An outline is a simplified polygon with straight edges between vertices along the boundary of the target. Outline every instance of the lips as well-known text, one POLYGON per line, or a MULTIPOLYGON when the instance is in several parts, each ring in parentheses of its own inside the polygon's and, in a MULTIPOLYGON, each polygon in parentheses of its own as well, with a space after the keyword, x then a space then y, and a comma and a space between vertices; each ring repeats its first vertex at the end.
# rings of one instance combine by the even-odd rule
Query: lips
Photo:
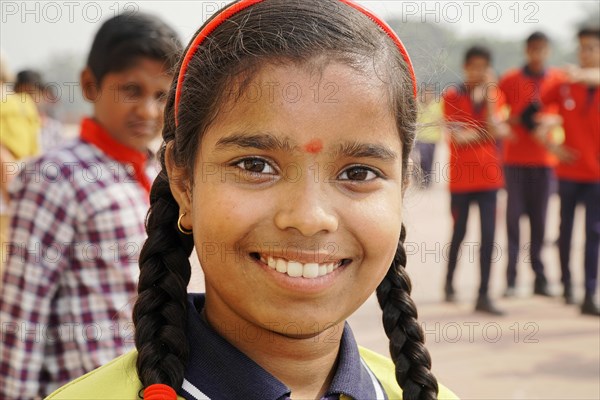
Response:
POLYGON ((327 275, 331 273, 341 266, 350 262, 350 259, 342 259, 319 263, 315 262, 301 262, 297 260, 290 260, 283 258, 257 253, 251 253, 251 256, 255 259, 259 260, 271 269, 294 278, 301 278, 313 279, 327 275))

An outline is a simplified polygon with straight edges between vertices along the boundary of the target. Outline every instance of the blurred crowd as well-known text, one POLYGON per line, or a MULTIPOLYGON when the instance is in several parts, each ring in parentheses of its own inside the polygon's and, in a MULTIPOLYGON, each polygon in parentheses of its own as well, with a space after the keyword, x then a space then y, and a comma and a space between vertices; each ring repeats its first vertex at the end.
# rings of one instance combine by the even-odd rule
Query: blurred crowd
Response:
POLYGON ((420 125, 414 156, 420 166, 418 179, 422 188, 427 189, 440 175, 440 170, 434 171, 433 161, 436 144, 445 136, 450 148, 450 158, 446 161, 449 173, 441 177, 448 181, 451 198, 450 209, 454 224, 449 255, 444 295, 447 302, 457 299, 453 279, 458 260, 459 248, 465 236, 470 203, 475 203, 479 206, 481 225, 480 267, 481 279, 476 310, 501 316, 504 312, 496 307, 488 294, 492 255, 495 233, 497 192, 504 189, 507 193, 506 222, 508 237, 508 255, 505 297, 515 297, 517 280, 517 262, 521 239, 520 218, 526 216, 530 225, 529 258, 535 277, 533 291, 535 295, 552 297, 541 254, 545 238, 548 203, 551 194, 557 191, 560 198, 560 230, 558 242, 564 301, 568 304, 576 304, 570 267, 573 225, 576 206, 580 203, 585 209, 584 299, 580 304, 582 314, 598 316, 600 312, 595 299, 598 283, 598 250, 600 242, 600 94, 598 88, 600 80, 600 34, 597 28, 582 28, 577 35, 579 64, 559 69, 546 65, 551 48, 550 40, 544 32, 534 32, 524 40, 524 64, 506 72, 499 78, 494 74, 492 52, 483 46, 474 46, 467 50, 464 59, 464 82, 446 87, 440 97, 434 84, 424 85, 420 98, 420 125))

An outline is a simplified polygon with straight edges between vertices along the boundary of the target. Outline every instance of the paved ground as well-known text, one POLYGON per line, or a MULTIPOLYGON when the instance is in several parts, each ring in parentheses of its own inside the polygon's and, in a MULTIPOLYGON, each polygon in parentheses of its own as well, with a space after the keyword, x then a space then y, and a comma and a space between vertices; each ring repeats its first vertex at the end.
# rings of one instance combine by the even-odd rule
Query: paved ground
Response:
MULTIPOLYGON (((580 316, 577 306, 565 306, 559 298, 551 299, 531 296, 533 278, 525 250, 520 257, 517 298, 508 300, 499 298, 504 288, 506 261, 505 198, 502 192, 499 197, 498 220, 492 279, 492 294, 507 313, 505 317, 490 317, 472 312, 479 278, 478 265, 478 213, 476 209, 471 210, 469 226, 456 276, 456 287, 459 293, 459 303, 450 305, 442 302, 442 289, 451 230, 448 193, 443 179, 439 179, 429 191, 410 190, 405 200, 405 220, 408 229, 407 248, 409 255, 408 269, 414 284, 413 297, 417 303, 421 321, 426 332, 427 346, 432 355, 434 372, 440 381, 457 393, 463 399, 542 399, 546 400, 583 399, 600 399, 600 318, 580 316)), ((381 313, 373 296, 351 317, 350 321, 359 344, 387 355, 387 341, 380 321, 381 313)), ((553 197, 550 205, 547 241, 543 254, 552 288, 558 295, 562 290, 559 281, 558 251, 554 244, 558 230, 558 199, 553 197)), ((576 231, 573 244, 573 274, 577 287, 577 296, 582 297, 583 214, 579 211, 576 216, 576 231)), ((524 250, 528 239, 527 226, 523 220, 522 239, 524 250)), ((445 150, 442 146, 436 156, 443 161, 445 150)), ((443 173, 443 163, 438 170, 443 173)), ((200 276, 196 274, 194 278, 197 282, 200 276)))
MULTIPOLYGON (((433 357, 433 369, 439 380, 451 388, 463 399, 600 399, 600 318, 580 316, 578 307, 564 305, 560 298, 551 299, 532 296, 533 275, 524 250, 519 257, 518 297, 514 299, 502 299, 501 294, 504 288, 506 261, 505 197, 503 192, 499 195, 498 222, 492 279, 492 294, 507 313, 505 317, 490 317, 472 312, 479 278, 478 265, 478 209, 471 209, 469 227, 456 277, 456 284, 460 301, 457 305, 442 303, 442 292, 451 227, 449 212, 449 198, 445 183, 441 178, 429 191, 409 191, 405 200, 405 219, 408 231, 408 268, 414 284, 413 296, 417 303, 421 322, 426 331, 427 345, 433 357)), ((387 343, 379 321, 380 313, 375 298, 371 298, 350 320, 359 343, 383 353, 387 352, 387 343)), ((543 254, 548 276, 556 293, 562 293, 557 248, 554 244, 558 234, 558 199, 553 197, 550 205, 547 241, 543 254)), ((573 259, 572 268, 580 299, 583 294, 583 210, 578 210, 573 245, 573 259)), ((526 249, 529 235, 526 220, 522 220, 522 248, 526 249)), ((444 148, 437 152, 443 156, 444 148)))

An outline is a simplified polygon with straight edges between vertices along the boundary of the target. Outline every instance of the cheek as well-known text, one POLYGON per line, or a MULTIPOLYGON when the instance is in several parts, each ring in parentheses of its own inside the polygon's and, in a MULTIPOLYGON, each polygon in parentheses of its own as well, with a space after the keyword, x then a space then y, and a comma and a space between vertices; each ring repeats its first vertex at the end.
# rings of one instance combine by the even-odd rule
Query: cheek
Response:
POLYGON ((397 248, 402 220, 401 210, 402 206, 401 201, 391 201, 379 200, 374 199, 370 206, 357 208, 355 212, 354 224, 354 230, 363 245, 365 262, 378 270, 369 272, 382 277, 389 267, 389 262, 393 257, 397 248))
POLYGON ((113 102, 104 107, 105 112, 109 113, 111 122, 116 125, 120 123, 123 124, 125 121, 127 115, 130 114, 132 108, 131 105, 124 102, 113 102))
POLYGON ((382 200, 376 202, 370 207, 360 207, 355 210, 352 230, 355 237, 361 245, 363 252, 363 257, 350 277, 352 289, 346 290, 354 293, 349 300, 351 310, 357 309, 374 292, 385 276, 390 266, 396 251, 401 228, 401 202, 386 202, 382 200))
POLYGON ((232 187, 226 183, 221 183, 221 176, 208 177, 206 182, 195 185, 193 199, 194 230, 199 232, 203 240, 214 241, 218 238, 222 242, 227 242, 227 246, 231 246, 258 223, 266 219, 263 210, 267 207, 265 198, 254 199, 252 193, 244 193, 232 187))
POLYGON ((158 112, 159 110, 157 117, 157 121, 158 121, 162 124, 164 120, 164 115, 165 105, 163 104, 158 107, 158 112))
POLYGON ((193 216, 192 225, 194 233, 194 242, 201 265, 208 277, 213 277, 229 269, 218 268, 222 264, 227 253, 225 250, 232 248, 232 242, 235 241, 236 231, 239 225, 234 223, 232 217, 232 206, 226 202, 222 201, 220 196, 216 195, 215 191, 207 190, 196 185, 193 192, 192 209, 193 216))

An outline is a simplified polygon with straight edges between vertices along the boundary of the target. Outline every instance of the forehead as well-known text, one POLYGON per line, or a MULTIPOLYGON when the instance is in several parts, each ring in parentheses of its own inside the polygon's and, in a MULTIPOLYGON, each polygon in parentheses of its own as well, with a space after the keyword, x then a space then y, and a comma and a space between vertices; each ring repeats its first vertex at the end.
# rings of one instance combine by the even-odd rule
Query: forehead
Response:
POLYGON ((600 46, 600 38, 590 35, 584 35, 586 36, 581 36, 579 39, 581 45, 588 46, 600 46))
POLYGON ((130 65, 126 68, 116 71, 110 71, 105 74, 103 80, 109 79, 116 80, 129 80, 134 79, 142 81, 147 81, 152 84, 152 80, 157 79, 161 80, 153 83, 162 83, 166 80, 171 80, 173 76, 165 67, 165 62, 145 57, 139 57, 130 65))
POLYGON ((534 40, 528 43, 527 46, 528 49, 536 49, 547 48, 549 45, 548 41, 541 39, 537 39, 539 40, 534 40))
POLYGON ((241 78, 234 82, 227 96, 223 99, 215 120, 207 132, 203 142, 207 140, 215 143, 220 135, 236 131, 252 130, 278 133, 295 138, 298 143, 305 143, 318 137, 326 141, 331 138, 345 135, 359 140, 360 136, 380 136, 379 139, 400 140, 396 125, 395 112, 391 106, 388 86, 374 72, 358 72, 345 64, 331 62, 319 69, 309 68, 303 65, 289 63, 281 64, 268 64, 261 67, 251 79, 241 84, 241 78))
POLYGON ((471 57, 466 61, 465 65, 468 67, 479 67, 486 66, 490 63, 489 62, 485 57, 476 55, 471 57))

